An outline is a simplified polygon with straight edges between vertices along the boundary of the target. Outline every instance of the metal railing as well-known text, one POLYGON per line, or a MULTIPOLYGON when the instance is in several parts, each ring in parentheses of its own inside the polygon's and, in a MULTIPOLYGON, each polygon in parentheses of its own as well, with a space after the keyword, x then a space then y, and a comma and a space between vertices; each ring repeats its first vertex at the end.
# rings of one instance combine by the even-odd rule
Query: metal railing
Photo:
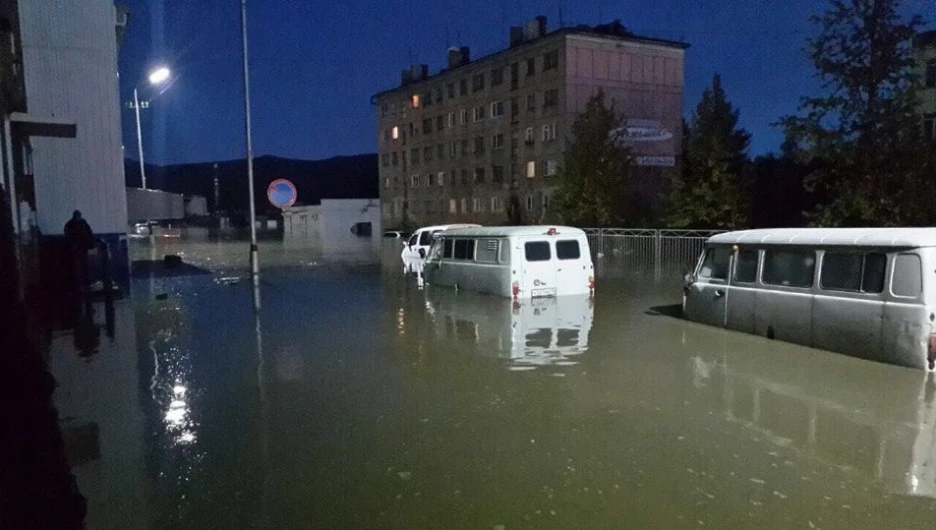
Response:
POLYGON ((654 279, 658 280, 665 276, 677 276, 686 268, 694 265, 701 253, 705 242, 708 238, 724 231, 716 230, 633 229, 619 228, 584 228, 586 233, 596 266, 596 270, 599 275, 621 276, 630 274, 644 276, 653 275, 654 279))

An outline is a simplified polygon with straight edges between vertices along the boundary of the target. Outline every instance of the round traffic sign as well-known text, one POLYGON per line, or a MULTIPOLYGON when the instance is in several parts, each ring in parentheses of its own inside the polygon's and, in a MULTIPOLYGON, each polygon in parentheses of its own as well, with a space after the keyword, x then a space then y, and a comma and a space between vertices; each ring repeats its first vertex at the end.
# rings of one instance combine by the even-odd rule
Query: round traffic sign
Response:
POLYGON ((267 192, 268 198, 271 204, 282 209, 292 206, 297 201, 297 191, 295 186, 289 180, 283 179, 277 179, 270 183, 267 192))

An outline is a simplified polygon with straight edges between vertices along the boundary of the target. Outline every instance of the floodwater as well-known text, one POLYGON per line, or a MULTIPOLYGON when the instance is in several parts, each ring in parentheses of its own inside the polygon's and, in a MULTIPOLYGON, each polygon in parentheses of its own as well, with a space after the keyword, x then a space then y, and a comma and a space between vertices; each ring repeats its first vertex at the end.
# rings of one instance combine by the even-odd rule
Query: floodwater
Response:
POLYGON ((270 240, 261 243, 261 311, 253 313, 251 283, 243 279, 248 249, 244 242, 203 240, 134 241, 134 259, 159 259, 164 253, 183 253, 186 262, 207 268, 211 274, 134 280, 132 299, 117 302, 111 315, 113 336, 101 338, 95 353, 78 355, 66 333, 53 339, 50 366, 59 384, 55 398, 65 433, 94 423, 95 450, 72 450, 72 471, 87 501, 90 528, 699 528, 932 528, 936 519, 936 385, 933 375, 685 322, 672 314, 680 299, 679 285, 635 279, 601 280, 595 299, 563 299, 512 306, 510 300, 425 286, 403 273, 397 240, 384 240, 382 249, 336 254, 270 240))

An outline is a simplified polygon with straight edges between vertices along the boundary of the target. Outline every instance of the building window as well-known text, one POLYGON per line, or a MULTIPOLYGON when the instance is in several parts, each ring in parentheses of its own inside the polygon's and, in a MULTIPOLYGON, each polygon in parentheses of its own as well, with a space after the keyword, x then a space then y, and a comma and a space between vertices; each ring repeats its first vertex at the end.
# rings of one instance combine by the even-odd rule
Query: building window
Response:
POLYGON ((444 144, 438 144, 436 147, 436 151, 437 159, 440 160, 444 160, 445 156, 444 144))
POLYGON ((450 143, 449 157, 453 159, 457 158, 457 153, 458 155, 457 149, 458 143, 454 141, 450 143))
POLYGON ((393 167, 398 165, 398 153, 396 152, 392 152, 391 155, 391 159, 393 167))
POLYGON ((543 194, 542 197, 542 208, 545 212, 549 207, 550 200, 550 196, 547 194, 543 194))
POLYGON ((443 130, 444 126, 445 118, 443 115, 439 115, 436 119, 436 130, 441 132, 443 130))
POLYGON ((558 50, 554 50, 544 54, 543 59, 543 71, 554 69, 558 67, 559 59, 558 50))
POLYGON ((497 183, 502 183, 504 180, 504 167, 501 165, 493 165, 492 168, 492 182, 497 183))
POLYGON ((470 174, 468 169, 461 169, 461 183, 464 185, 470 184, 470 174))
POLYGON ((545 176, 554 176, 557 172, 558 164, 556 160, 546 160, 545 165, 546 169, 545 170, 545 176))
POLYGON ((543 108, 549 108, 558 105, 558 89, 555 88, 544 91, 543 104, 543 108))
POLYGON ((536 174, 536 166, 535 161, 528 161, 526 165, 526 174, 527 178, 534 178, 536 174))
POLYGON ((425 106, 429 106, 432 105, 433 101, 433 94, 431 90, 424 93, 423 97, 425 106))
POLYGON ((399 139, 399 128, 398 126, 394 126, 391 130, 391 137, 394 141, 395 140, 399 139))
POLYGON ((419 164, 419 151, 417 148, 413 148, 410 152, 410 161, 411 165, 415 166, 419 164))
POLYGON ((427 118, 429 119, 424 119, 422 122, 422 130, 424 134, 428 134, 432 132, 432 122, 431 118, 427 118))
POLYGON ((499 212, 503 211, 503 202, 500 197, 494 195, 491 199, 491 212, 499 212))
POLYGON ((511 90, 517 90, 519 85, 519 63, 513 63, 511 66, 511 90))
POLYGON ((529 127, 525 129, 525 134, 524 138, 525 144, 530 145, 534 144, 534 131, 533 127, 529 127))
POLYGON ((468 122, 468 113, 467 109, 462 109, 460 112, 460 121, 461 125, 466 125, 468 122))
POLYGON ((502 133, 492 136, 492 149, 496 150, 504 148, 504 135, 502 133))
POLYGON ((454 83, 448 83, 446 88, 447 90, 447 95, 449 99, 451 99, 455 97, 455 87, 454 83))
POLYGON ((531 195, 527 195, 526 198, 526 210, 529 211, 533 211, 534 209, 534 197, 531 195))
POLYGON ((479 184, 484 183, 485 179, 485 167, 479 167, 475 169, 475 173, 474 182, 479 184))
POLYGON ((535 73, 535 58, 530 58, 526 60, 526 73, 527 77, 532 77, 535 73))
POLYGON ((463 96, 468 94, 468 81, 466 77, 465 79, 461 79, 459 82, 459 94, 463 96))
POLYGON ((433 150, 431 146, 428 146, 424 148, 423 153, 423 158, 425 162, 430 162, 433 158, 433 150))
POLYGON ((452 214, 457 214, 458 212, 458 205, 457 200, 453 198, 449 200, 449 213, 452 214))
POLYGON ((390 155, 389 153, 385 153, 381 155, 381 162, 382 166, 386 167, 390 165, 390 155))
POLYGON ((556 123, 548 124, 542 126, 541 140, 545 142, 557 139, 556 138, 556 123))
POLYGON ((925 88, 936 88, 936 59, 932 59, 927 62, 925 73, 925 88))
POLYGON ((439 171, 441 172, 438 172, 436 177, 438 186, 442 186, 444 185, 444 181, 445 173, 444 171, 439 171))
POLYGON ((469 149, 469 142, 467 139, 463 139, 462 141, 461 139, 461 156, 466 156, 470 153, 468 151, 469 149))
POLYGON ((526 96, 526 109, 527 111, 531 111, 535 110, 535 94, 531 93, 526 96))
POLYGON ((472 200, 472 204, 473 212, 477 213, 483 211, 483 203, 481 199, 479 198, 473 198, 472 200))
POLYGON ((433 93, 435 102, 440 103, 443 101, 442 91, 441 87, 437 87, 439 88, 434 89, 433 93))
POLYGON ((472 81, 472 92, 478 92, 483 90, 485 84, 484 73, 473 76, 472 81))
POLYGON ((484 137, 474 137, 474 152, 477 156, 483 154, 485 150, 484 145, 484 137))
POLYGON ((468 209, 467 198, 461 198, 460 202, 461 204, 461 212, 463 213, 467 213, 468 209))
POLYGON ((411 104, 412 108, 417 109, 415 108, 420 108, 420 95, 418 94, 413 94, 411 97, 411 104))
POLYGON ((449 128, 451 128, 455 126, 455 116, 454 112, 449 112, 447 118, 447 124, 449 128))
POLYGON ((409 134, 411 138, 415 136, 416 132, 414 125, 411 121, 408 125, 409 134))
POLYGON ((503 82, 503 67, 499 68, 495 68, 491 70, 491 86, 500 86, 503 82))
POLYGON ((473 110, 473 121, 476 122, 481 121, 485 118, 484 106, 476 106, 473 110))
POLYGON ((426 186, 432 186, 436 185, 436 182, 435 175, 431 173, 426 175, 426 186))
POLYGON ((390 141, 389 140, 390 133, 388 129, 384 129, 382 132, 381 137, 381 141, 384 142, 390 141))
POLYGON ((511 119, 512 123, 516 123, 517 119, 519 115, 519 105, 517 97, 511 97, 511 119))
POLYGON ((391 186, 391 180, 388 176, 387 178, 384 178, 384 187, 386 188, 390 188, 391 186))
POLYGON ((490 114, 492 118, 498 118, 504 115, 504 101, 497 101, 490 104, 490 114))
POLYGON ((420 179, 419 175, 412 175, 411 178, 411 187, 415 188, 420 186, 419 185, 419 179, 420 179))

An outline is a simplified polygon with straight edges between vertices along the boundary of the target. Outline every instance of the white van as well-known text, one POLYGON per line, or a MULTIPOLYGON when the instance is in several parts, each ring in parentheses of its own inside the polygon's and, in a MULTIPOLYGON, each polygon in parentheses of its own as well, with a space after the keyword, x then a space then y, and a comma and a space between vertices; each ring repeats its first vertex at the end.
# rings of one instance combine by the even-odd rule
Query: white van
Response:
POLYGON ((562 226, 522 226, 450 229, 437 234, 432 248, 429 253, 424 271, 426 282, 431 285, 442 285, 514 298, 528 298, 573 295, 591 295, 594 290, 594 271, 586 235, 581 229, 562 226))
POLYGON ((933 369, 936 362, 936 337, 934 330, 936 311, 936 229, 884 228, 880 229, 779 229, 740 231, 716 235, 708 240, 694 272, 687 276, 684 288, 683 307, 685 316, 691 320, 856 356, 909 367, 933 369))
POLYGON ((433 237, 436 233, 453 228, 460 228, 479 227, 482 225, 474 224, 452 224, 448 225, 442 225, 423 227, 414 232, 405 244, 400 257, 406 262, 414 260, 424 260, 432 243, 433 237))

